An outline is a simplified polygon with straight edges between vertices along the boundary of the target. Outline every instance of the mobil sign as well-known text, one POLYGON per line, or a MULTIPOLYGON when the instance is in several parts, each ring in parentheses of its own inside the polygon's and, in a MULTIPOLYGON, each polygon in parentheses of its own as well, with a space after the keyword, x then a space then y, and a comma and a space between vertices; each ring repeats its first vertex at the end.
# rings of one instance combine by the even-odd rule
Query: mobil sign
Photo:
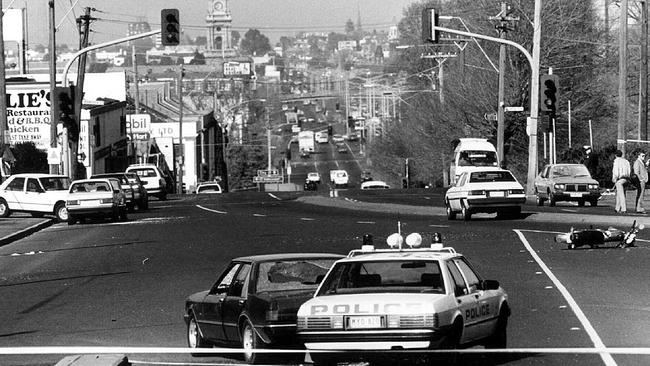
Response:
POLYGON ((131 114, 126 116, 126 130, 128 135, 130 139, 135 140, 148 140, 150 136, 151 128, 151 116, 148 114, 131 114))

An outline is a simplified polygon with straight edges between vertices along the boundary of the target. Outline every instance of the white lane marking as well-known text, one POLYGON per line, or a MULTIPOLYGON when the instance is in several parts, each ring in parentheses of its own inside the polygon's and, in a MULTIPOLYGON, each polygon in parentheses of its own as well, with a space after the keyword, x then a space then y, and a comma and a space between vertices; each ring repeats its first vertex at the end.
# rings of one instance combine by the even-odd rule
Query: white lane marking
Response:
POLYGON ((537 230, 521 229, 517 229, 520 231, 525 232, 538 233, 542 233, 559 234, 563 234, 567 232, 564 232, 551 231, 541 230, 537 230))
POLYGON ((607 352, 606 347, 593 327, 577 303, 563 284, 558 279, 546 265, 537 254, 520 230, 514 229, 513 231, 517 234, 529 253, 546 274, 548 276, 565 299, 575 314, 592 341, 596 349, 601 349, 599 353, 605 365, 612 366, 617 365, 610 353, 607 352))
POLYGON ((358 221, 355 223, 360 224, 375 224, 375 222, 373 221, 358 221))
POLYGON ((253 214, 254 217, 266 217, 266 215, 264 214, 253 214))
POLYGON ((227 212, 221 211, 216 210, 207 208, 200 205, 196 205, 196 207, 197 207, 204 210, 211 212, 222 214, 227 214, 227 212))
POLYGON ((316 219, 311 218, 301 217, 300 220, 307 221, 313 221, 316 219))
POLYGON ((271 193, 268 193, 269 196, 277 200, 281 200, 282 199, 276 196, 271 193))
POLYGON ((431 224, 427 226, 433 227, 446 228, 451 227, 448 225, 443 225, 431 224))

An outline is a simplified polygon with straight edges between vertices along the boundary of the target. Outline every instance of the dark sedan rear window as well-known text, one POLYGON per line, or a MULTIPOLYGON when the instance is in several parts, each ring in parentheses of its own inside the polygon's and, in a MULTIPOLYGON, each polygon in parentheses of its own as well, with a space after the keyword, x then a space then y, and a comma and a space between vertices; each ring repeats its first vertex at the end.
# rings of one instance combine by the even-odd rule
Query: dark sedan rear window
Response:
POLYGON ((290 260, 260 263, 257 284, 257 292, 306 289, 315 289, 321 279, 327 272, 336 259, 302 259, 298 260, 290 260))
POLYGON ((470 183, 493 182, 515 182, 516 180, 509 171, 495 171, 493 172, 475 172, 471 173, 470 178, 470 183))

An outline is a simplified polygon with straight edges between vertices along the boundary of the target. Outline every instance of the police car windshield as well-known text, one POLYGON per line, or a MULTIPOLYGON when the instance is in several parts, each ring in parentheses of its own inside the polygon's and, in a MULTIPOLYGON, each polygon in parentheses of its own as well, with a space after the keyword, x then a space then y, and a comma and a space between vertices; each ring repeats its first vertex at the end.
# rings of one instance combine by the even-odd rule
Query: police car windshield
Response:
POLYGON ((324 281, 317 296, 322 296, 338 294, 363 293, 371 293, 375 292, 388 293, 392 292, 401 293, 444 293, 444 284, 439 265, 437 261, 413 260, 406 260, 354 262, 347 262, 336 264, 324 281))

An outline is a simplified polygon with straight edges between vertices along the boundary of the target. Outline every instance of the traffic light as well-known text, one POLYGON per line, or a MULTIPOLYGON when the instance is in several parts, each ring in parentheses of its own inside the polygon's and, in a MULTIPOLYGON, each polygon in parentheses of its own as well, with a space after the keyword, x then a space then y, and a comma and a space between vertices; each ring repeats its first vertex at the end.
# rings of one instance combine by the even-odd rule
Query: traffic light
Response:
POLYGON ((180 32, 179 13, 179 9, 161 9, 161 41, 162 45, 167 46, 174 46, 179 45, 180 41, 180 32))
POLYGON ((348 128, 354 128, 355 126, 355 121, 354 117, 350 116, 348 116, 347 125, 348 123, 348 128))
POLYGON ((439 36, 440 32, 434 28, 438 26, 439 19, 439 15, 438 11, 434 8, 424 8, 422 15, 422 41, 425 43, 437 43, 440 37, 439 36))
POLYGON ((555 116, 556 111, 558 87, 559 87, 559 79, 557 75, 542 75, 540 79, 540 93, 539 97, 540 103, 540 110, 548 113, 555 116))
POLYGON ((57 123, 61 123, 64 127, 68 129, 68 134, 70 139, 76 141, 78 137, 79 130, 74 111, 74 88, 70 87, 55 87, 54 92, 54 96, 51 101, 53 108, 53 117, 57 123))
POLYGON ((328 136, 330 136, 331 137, 333 133, 333 127, 332 125, 328 125, 327 132, 328 132, 328 136))

